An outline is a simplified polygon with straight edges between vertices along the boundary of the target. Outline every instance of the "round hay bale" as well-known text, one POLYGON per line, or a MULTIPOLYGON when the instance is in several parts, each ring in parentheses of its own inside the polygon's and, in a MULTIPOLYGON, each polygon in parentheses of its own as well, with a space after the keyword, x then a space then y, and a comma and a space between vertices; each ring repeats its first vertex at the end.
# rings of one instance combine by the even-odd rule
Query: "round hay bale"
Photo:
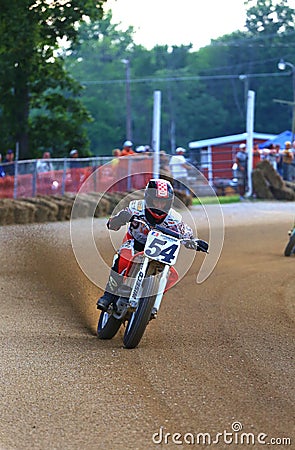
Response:
POLYGON ((275 199, 280 200, 294 201, 295 199, 295 193, 293 190, 286 187, 282 188, 283 189, 278 189, 272 186, 271 185, 270 189, 273 194, 275 198, 275 199))
POLYGON ((284 188, 284 182, 282 178, 278 173, 273 167, 268 160, 263 160, 257 164, 257 169, 261 170, 264 176, 270 185, 276 189, 280 189, 284 188))
POLYGON ((263 199, 273 199, 274 197, 271 191, 270 190, 269 185, 263 174, 261 170, 257 168, 252 171, 252 180, 253 190, 258 198, 263 199))

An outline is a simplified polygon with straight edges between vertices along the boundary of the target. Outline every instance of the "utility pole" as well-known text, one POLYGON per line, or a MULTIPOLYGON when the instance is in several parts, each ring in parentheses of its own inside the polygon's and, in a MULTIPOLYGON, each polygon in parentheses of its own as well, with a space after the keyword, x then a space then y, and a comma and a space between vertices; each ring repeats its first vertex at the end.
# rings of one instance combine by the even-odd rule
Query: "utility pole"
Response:
POLYGON ((128 59, 122 59, 121 62, 125 65, 126 69, 126 139, 132 141, 132 129, 131 110, 131 93, 130 86, 131 82, 130 77, 130 60, 128 59))
POLYGON ((294 141, 295 131, 295 67, 292 63, 284 61, 285 60, 281 59, 278 64, 278 69, 281 70, 285 70, 287 66, 291 68, 292 80, 293 97, 293 101, 287 101, 278 99, 274 99, 274 101, 282 104, 286 104, 292 106, 292 142, 294 141))

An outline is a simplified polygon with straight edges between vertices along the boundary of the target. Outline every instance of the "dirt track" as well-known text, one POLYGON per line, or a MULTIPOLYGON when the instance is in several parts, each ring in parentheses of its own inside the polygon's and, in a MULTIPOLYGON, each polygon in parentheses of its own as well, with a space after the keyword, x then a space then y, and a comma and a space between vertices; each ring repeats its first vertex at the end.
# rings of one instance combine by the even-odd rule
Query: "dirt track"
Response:
MULTIPOLYGON (((85 450, 108 449, 148 449, 169 447, 179 448, 167 434, 168 445, 158 433, 181 433, 173 439, 184 442, 182 447, 206 448, 197 444, 197 433, 209 433, 213 441, 217 433, 232 432, 232 423, 241 422, 243 431, 235 433, 236 444, 231 445, 220 436, 217 448, 245 448, 239 441, 242 432, 251 433, 257 449, 259 433, 266 433, 265 442, 273 438, 291 438, 294 447, 294 336, 295 304, 294 257, 285 258, 283 252, 294 215, 294 203, 265 202, 245 203, 223 206, 225 221, 225 241, 221 257, 213 273, 204 283, 196 285, 195 275, 200 263, 200 254, 185 277, 166 297, 157 320, 151 323, 139 347, 133 350, 123 349, 120 335, 110 342, 100 341, 94 336, 98 314, 94 303, 100 292, 84 275, 77 264, 72 251, 69 234, 69 223, 4 227, 0 228, 1 272, 1 365, 0 450, 39 449, 85 450), (186 444, 194 435, 195 445, 186 444)), ((107 235, 103 227, 105 221, 97 218, 98 239, 107 235)), ((114 250, 105 240, 106 259, 110 261, 114 250)), ((197 217, 201 210, 194 208, 193 213, 197 217)), ((271 448, 286 448, 282 445, 271 448)), ((202 223, 199 232, 202 237, 202 223)))

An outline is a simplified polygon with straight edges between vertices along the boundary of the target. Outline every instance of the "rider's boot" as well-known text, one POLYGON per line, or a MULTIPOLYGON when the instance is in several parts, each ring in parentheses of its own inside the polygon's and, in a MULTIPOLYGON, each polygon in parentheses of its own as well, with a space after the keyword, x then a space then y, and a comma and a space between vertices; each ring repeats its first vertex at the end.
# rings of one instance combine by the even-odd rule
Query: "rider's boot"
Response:
POLYGON ((97 309, 99 309, 105 312, 107 311, 110 304, 115 302, 119 297, 120 296, 116 295, 119 287, 122 282, 122 276, 116 272, 112 270, 107 283, 104 294, 98 299, 97 304, 97 309))

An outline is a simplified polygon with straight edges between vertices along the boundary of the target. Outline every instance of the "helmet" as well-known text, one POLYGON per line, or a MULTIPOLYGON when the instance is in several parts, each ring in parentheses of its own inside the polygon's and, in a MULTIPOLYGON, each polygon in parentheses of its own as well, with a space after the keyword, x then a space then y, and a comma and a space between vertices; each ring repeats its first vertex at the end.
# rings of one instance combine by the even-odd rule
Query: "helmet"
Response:
POLYGON ((133 147, 133 142, 129 140, 127 140, 123 143, 123 147, 133 147))
POLYGON ((165 219, 168 214, 172 204, 174 198, 174 194, 172 186, 169 181, 162 179, 151 179, 148 183, 145 189, 144 200, 145 198, 145 213, 148 220, 151 224, 161 223, 165 219))
POLYGON ((143 145, 139 145, 141 146, 136 147, 135 151, 137 152, 135 153, 142 153, 146 151, 145 146, 143 145))
POLYGON ((178 147, 177 149, 176 147, 176 151, 177 155, 179 153, 184 153, 187 151, 182 147, 178 147))

